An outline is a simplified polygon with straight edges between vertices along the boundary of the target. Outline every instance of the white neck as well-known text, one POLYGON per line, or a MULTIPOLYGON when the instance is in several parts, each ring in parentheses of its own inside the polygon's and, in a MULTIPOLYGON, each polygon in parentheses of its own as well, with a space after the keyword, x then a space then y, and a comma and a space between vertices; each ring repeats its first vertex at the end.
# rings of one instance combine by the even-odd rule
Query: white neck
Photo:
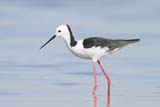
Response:
POLYGON ((64 40, 66 44, 69 48, 71 47, 70 42, 71 44, 71 38, 69 34, 68 33, 64 36, 61 37, 64 39, 64 40))

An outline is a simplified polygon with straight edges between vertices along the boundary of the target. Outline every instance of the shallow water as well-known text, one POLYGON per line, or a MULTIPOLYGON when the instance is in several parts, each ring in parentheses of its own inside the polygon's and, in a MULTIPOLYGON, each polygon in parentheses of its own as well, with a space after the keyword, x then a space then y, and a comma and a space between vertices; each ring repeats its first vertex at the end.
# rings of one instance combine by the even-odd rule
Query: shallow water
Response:
POLYGON ((1 0, 0 3, 0 27, 0 50, 1 48, 0 57, 0 106, 3 107, 81 107, 107 107, 110 102, 110 107, 160 107, 160 58, 159 56, 160 52, 159 48, 160 44, 159 40, 160 36, 159 28, 160 18, 158 1, 154 0, 152 2, 146 1, 144 4, 143 0, 139 0, 139 2, 128 2, 124 0, 121 2, 115 1, 113 2, 106 0, 101 3, 95 2, 88 2, 84 1, 74 2, 71 0, 69 2, 45 0, 45 4, 42 0, 36 1, 32 1, 30 0, 21 2, 20 0, 14 0, 11 2, 1 0), (99 68, 97 66, 99 85, 96 96, 91 96, 94 81, 93 78, 93 66, 91 61, 87 61, 74 57, 68 50, 65 45, 63 40, 59 39, 56 39, 43 49, 39 50, 40 46, 49 39, 56 26, 65 23, 72 24, 73 31, 77 38, 100 35, 104 37, 115 38, 141 38, 140 42, 136 44, 130 45, 118 52, 106 57, 101 60, 111 79, 112 80, 110 101, 108 103, 107 92, 107 83, 99 68))
MULTIPOLYGON (((92 63, 89 61, 82 60, 75 57, 68 51, 61 39, 57 39, 51 44, 46 47, 42 50, 37 49, 41 46, 41 42, 38 43, 38 40, 44 40, 44 38, 37 39, 32 37, 20 37, 18 38, 8 38, 3 41, 13 41, 6 44, 2 42, 1 48, 3 51, 1 52, 0 71, 0 105, 4 107, 37 106, 44 107, 42 106, 52 107, 50 106, 69 107, 93 107, 95 103, 94 102, 95 100, 91 93, 93 85, 92 63), (24 44, 28 41, 30 41, 29 47, 24 44), (15 46, 12 44, 16 44, 15 46), (12 47, 18 48, 16 49, 12 47)), ((112 80, 111 89, 111 94, 110 99, 111 107, 129 107, 127 106, 134 107, 143 107, 141 106, 150 107, 148 106, 158 107, 160 104, 160 97, 159 58, 155 52, 155 56, 149 56, 147 43, 155 42, 150 46, 153 50, 158 48, 159 40, 152 40, 148 37, 149 38, 145 38, 139 43, 131 45, 120 51, 101 60, 103 64, 107 70, 112 80), (139 49, 143 46, 143 50, 139 49)), ((108 102, 107 101, 107 83, 99 68, 97 66, 99 82, 99 85, 96 96, 97 98, 97 107, 106 107, 108 102)))

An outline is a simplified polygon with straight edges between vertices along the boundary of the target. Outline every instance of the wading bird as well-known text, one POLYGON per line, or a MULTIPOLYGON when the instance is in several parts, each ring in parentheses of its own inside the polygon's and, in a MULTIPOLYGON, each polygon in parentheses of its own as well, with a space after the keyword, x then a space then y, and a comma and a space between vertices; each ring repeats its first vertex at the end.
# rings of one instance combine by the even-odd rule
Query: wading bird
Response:
POLYGON ((98 81, 96 73, 96 64, 97 62, 99 66, 108 82, 108 95, 110 95, 110 90, 111 80, 109 76, 103 67, 100 61, 100 58, 104 56, 112 53, 119 50, 125 46, 132 43, 138 42, 141 39, 131 39, 127 40, 119 39, 111 39, 99 37, 93 37, 87 38, 80 40, 78 40, 76 41, 71 30, 70 26, 68 25, 61 25, 56 28, 56 33, 39 49, 41 49, 46 45, 52 40, 57 37, 62 37, 64 40, 69 50, 75 55, 81 58, 85 59, 92 60, 93 64, 94 75, 94 79, 95 81, 92 93, 94 95, 97 89, 98 85, 98 81))

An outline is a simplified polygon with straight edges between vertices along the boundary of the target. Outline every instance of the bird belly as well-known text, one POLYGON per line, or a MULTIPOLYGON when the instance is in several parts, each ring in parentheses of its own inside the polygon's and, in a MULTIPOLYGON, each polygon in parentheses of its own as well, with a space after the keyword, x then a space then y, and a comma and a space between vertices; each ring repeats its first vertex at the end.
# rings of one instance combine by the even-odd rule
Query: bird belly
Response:
POLYGON ((108 54, 107 51, 108 50, 110 49, 107 47, 104 48, 98 47, 86 48, 88 49, 84 48, 75 48, 77 47, 71 49, 71 51, 72 53, 79 57, 84 59, 97 60, 103 56, 107 54, 108 54))
POLYGON ((92 59, 91 55, 89 55, 83 52, 84 51, 79 51, 71 50, 72 53, 77 56, 84 59, 92 59))

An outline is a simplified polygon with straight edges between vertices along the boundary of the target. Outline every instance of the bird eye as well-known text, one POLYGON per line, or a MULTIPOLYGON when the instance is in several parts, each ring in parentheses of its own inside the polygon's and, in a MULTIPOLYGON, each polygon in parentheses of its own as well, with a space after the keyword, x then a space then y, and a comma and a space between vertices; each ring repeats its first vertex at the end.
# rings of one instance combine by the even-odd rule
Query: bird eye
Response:
POLYGON ((61 31, 62 30, 58 30, 59 34, 61 31))

